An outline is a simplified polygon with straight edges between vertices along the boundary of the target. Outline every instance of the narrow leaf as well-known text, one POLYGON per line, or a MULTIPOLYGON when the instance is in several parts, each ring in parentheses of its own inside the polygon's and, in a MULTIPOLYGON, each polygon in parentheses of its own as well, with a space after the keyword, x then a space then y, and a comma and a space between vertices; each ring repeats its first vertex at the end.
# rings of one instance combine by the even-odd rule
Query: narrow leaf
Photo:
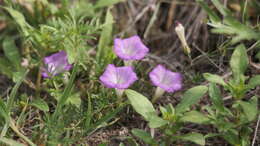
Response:
POLYGON ((23 15, 23 14, 16 10, 8 7, 2 7, 9 12, 9 13, 13 18, 16 22, 21 28, 25 36, 28 36, 29 34, 27 30, 27 29, 31 27, 30 26, 26 21, 24 16, 23 15))
POLYGON ((97 0, 99 1, 95 4, 95 8, 100 8, 104 7, 111 6, 119 2, 122 2, 124 0, 97 0))
POLYGON ((6 121, 10 120, 9 119, 9 112, 5 104, 0 97, 0 116, 2 116, 5 120, 6 121))
POLYGON ((111 41, 113 27, 113 23, 114 23, 113 17, 110 11, 110 9, 108 9, 107 12, 104 26, 102 30, 98 45, 97 56, 98 63, 99 61, 100 63, 102 59, 106 59, 108 54, 111 54, 108 52, 112 52, 112 48, 111 47, 107 47, 110 45, 111 41))
POLYGON ((223 5, 218 1, 220 0, 211 0, 212 2, 222 15, 225 16, 232 14, 231 13, 229 10, 230 9, 225 8, 224 5, 223 5))

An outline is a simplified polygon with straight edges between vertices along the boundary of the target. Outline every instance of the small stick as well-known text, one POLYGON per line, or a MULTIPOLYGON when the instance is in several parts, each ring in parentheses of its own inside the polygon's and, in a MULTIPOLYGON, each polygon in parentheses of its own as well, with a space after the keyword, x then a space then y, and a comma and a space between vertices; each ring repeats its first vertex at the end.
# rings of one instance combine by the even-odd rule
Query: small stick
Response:
POLYGON ((146 30, 145 31, 144 35, 144 39, 147 39, 149 33, 153 25, 157 18, 157 14, 158 15, 161 4, 161 2, 159 2, 156 7, 155 11, 152 17, 153 18, 151 18, 146 30))
POLYGON ((254 136, 252 143, 252 145, 250 146, 254 146, 256 139, 258 131, 259 124, 260 120, 260 116, 259 114, 257 124, 255 129, 254 136))

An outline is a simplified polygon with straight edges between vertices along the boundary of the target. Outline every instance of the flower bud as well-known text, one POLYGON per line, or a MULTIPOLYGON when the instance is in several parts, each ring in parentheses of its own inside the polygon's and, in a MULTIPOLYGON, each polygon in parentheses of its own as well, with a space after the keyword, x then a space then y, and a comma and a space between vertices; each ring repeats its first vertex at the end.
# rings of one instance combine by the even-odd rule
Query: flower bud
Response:
POLYGON ((185 53, 189 55, 190 53, 190 48, 187 43, 185 36, 185 29, 181 23, 178 23, 176 27, 175 26, 175 30, 179 39, 180 39, 182 45, 185 53))

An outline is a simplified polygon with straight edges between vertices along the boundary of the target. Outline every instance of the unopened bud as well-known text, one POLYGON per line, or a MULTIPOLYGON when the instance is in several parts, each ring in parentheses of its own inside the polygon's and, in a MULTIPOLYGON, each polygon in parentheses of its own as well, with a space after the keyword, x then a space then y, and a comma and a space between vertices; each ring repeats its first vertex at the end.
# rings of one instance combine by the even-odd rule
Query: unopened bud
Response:
POLYGON ((180 39, 182 45, 185 53, 189 55, 190 53, 190 48, 187 43, 185 36, 185 29, 181 23, 178 23, 176 27, 175 26, 175 30, 179 39, 180 39))

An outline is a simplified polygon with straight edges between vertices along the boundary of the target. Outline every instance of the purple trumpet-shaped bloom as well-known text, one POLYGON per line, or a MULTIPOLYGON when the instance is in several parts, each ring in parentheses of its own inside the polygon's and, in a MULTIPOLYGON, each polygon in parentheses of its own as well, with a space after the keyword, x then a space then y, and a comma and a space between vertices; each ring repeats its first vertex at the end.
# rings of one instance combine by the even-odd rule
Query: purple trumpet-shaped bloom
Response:
POLYGON ((122 59, 126 61, 131 60, 139 60, 143 59, 145 55, 149 52, 149 50, 142 42, 139 36, 136 35, 125 39, 116 38, 114 41, 114 51, 117 56, 122 59))
POLYGON ((173 72, 167 69, 163 66, 161 65, 157 65, 149 74, 149 76, 153 84, 168 92, 174 92, 180 90, 182 87, 182 77, 180 73, 173 72))
POLYGON ((132 67, 128 66, 122 67, 117 67, 112 64, 109 64, 106 69, 102 76, 100 78, 101 82, 107 87, 109 88, 124 89, 128 88, 131 84, 132 84, 138 79, 135 72, 134 72, 132 67))
POLYGON ((45 66, 42 70, 42 76, 45 78, 47 78, 51 76, 54 76, 69 70, 72 68, 72 65, 68 63, 68 60, 67 55, 65 51, 60 51, 44 58, 44 62, 45 66))

